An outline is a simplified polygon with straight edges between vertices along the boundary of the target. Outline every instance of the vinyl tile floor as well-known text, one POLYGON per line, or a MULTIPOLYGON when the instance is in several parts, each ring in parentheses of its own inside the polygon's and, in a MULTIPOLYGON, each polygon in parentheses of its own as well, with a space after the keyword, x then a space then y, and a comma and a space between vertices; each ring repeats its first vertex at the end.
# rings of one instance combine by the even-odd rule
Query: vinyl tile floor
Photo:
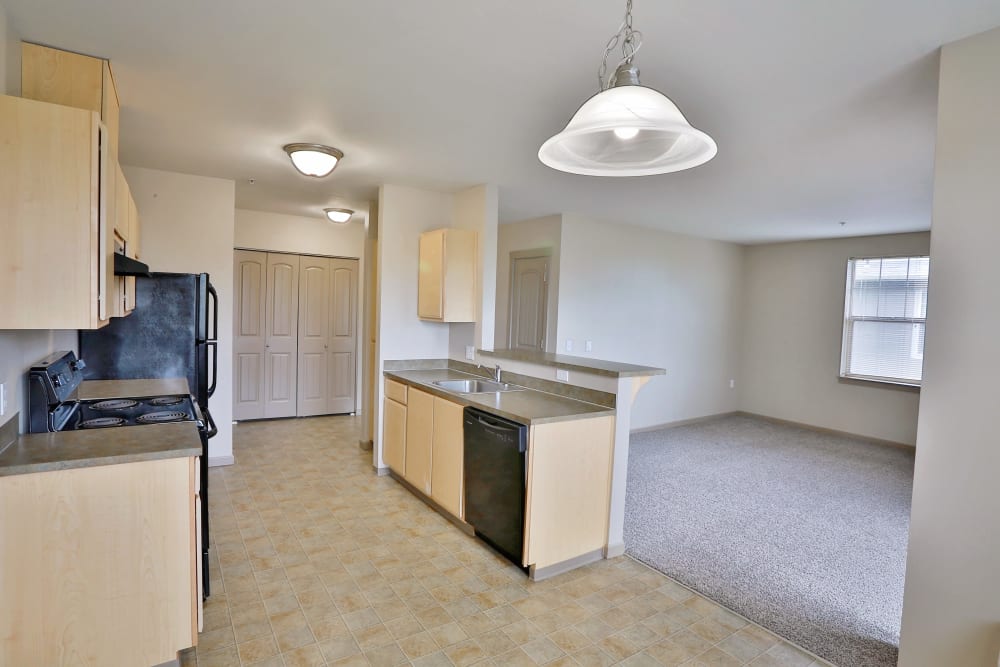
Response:
POLYGON ((474 538, 466 535, 389 477, 376 476, 369 453, 358 449, 362 418, 342 416, 241 423, 234 428, 234 465, 209 470, 212 594, 205 605, 203 629, 196 648, 180 653, 181 665, 204 667, 240 666, 403 665, 449 666, 484 665, 573 665, 802 667, 827 664, 662 575, 624 556, 595 563, 537 584, 474 538))

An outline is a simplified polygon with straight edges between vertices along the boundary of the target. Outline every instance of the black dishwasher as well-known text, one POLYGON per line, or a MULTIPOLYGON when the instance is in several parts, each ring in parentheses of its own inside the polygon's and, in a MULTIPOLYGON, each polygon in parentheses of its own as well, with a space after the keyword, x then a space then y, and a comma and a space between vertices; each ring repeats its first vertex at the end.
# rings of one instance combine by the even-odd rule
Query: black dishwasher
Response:
POLYGON ((521 568, 523 560, 526 472, 527 426, 467 406, 464 411, 464 458, 465 520, 475 529, 474 533, 521 568))

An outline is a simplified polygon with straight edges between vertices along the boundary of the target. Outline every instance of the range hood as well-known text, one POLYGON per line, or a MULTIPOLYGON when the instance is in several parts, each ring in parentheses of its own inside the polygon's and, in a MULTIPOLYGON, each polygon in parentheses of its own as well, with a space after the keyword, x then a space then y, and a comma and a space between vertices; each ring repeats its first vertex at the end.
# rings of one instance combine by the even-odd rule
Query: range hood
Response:
POLYGON ((114 255, 114 274, 120 276, 134 276, 149 277, 150 273, 148 265, 144 263, 120 253, 115 252, 114 255))

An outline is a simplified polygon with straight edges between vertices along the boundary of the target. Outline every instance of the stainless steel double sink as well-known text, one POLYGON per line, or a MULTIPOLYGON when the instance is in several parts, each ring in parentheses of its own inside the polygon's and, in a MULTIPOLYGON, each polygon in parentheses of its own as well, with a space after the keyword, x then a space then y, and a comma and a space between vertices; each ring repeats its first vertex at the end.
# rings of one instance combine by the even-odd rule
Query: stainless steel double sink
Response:
POLYGON ((496 382, 491 380, 470 379, 468 380, 446 380, 434 381, 433 384, 447 391, 464 394, 493 393, 515 391, 520 391, 524 388, 512 384, 496 382))

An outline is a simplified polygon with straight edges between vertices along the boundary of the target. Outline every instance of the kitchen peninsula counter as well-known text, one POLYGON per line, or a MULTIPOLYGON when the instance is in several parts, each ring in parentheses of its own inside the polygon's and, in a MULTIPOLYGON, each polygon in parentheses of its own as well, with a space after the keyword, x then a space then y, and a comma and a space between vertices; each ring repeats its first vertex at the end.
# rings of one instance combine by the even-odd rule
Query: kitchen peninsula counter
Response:
POLYGON ((433 383, 437 381, 483 379, 483 376, 442 368, 441 369, 385 370, 384 376, 462 405, 478 408, 525 425, 532 425, 615 415, 615 409, 528 388, 524 388, 513 391, 485 393, 460 393, 446 390, 433 383))

